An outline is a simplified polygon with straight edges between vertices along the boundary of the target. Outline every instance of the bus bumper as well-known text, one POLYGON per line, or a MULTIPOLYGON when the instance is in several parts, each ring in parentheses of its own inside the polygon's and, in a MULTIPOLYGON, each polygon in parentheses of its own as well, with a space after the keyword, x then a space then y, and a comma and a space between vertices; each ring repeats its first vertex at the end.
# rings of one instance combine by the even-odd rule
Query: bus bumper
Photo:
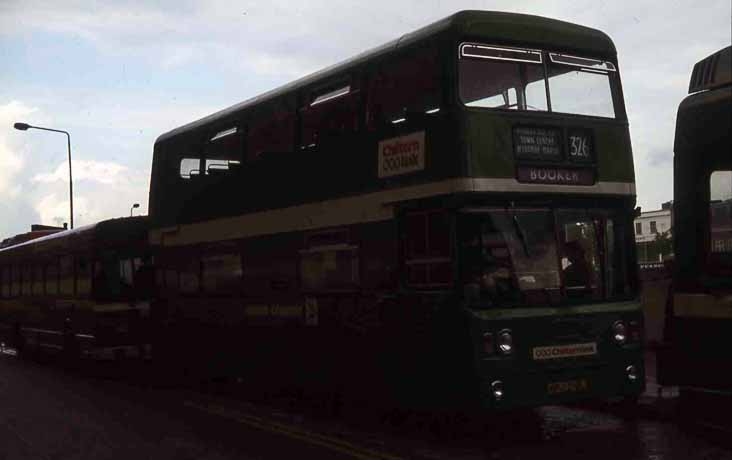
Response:
POLYGON ((585 367, 568 368, 546 371, 506 372, 492 375, 490 379, 483 379, 481 383, 481 403, 485 408, 496 409, 509 409, 571 403, 592 400, 606 400, 616 398, 635 398, 641 395, 645 389, 645 372, 643 359, 639 357, 634 359, 616 363, 585 367))

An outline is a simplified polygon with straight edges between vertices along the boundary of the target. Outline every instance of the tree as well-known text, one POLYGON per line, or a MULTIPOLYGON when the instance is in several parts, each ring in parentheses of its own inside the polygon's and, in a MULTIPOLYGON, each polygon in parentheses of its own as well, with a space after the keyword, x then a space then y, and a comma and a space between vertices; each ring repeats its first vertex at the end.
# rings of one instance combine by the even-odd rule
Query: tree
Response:
POLYGON ((671 230, 667 230, 667 231, 656 233, 654 240, 648 244, 649 260, 658 260, 660 255, 661 260, 673 253, 673 239, 671 230))

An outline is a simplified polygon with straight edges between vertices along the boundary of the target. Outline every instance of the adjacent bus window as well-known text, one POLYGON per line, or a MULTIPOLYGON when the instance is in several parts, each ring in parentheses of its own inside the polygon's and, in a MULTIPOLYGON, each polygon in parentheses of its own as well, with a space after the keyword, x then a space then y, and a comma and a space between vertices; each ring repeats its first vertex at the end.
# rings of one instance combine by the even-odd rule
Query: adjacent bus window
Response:
POLYGON ((732 171, 714 171, 710 176, 710 251, 713 264, 728 267, 732 267, 732 171))
POLYGON ((199 292, 200 288, 200 263, 197 257, 191 257, 185 261, 185 265, 180 268, 180 292, 187 294, 194 294, 199 292))
POLYGON ((11 297, 11 270, 10 266, 5 266, 0 269, 0 297, 7 298, 11 297))
POLYGON ((460 96, 465 106, 514 110, 547 110, 547 104, 544 71, 541 52, 536 50, 497 47, 474 44, 462 44, 460 50, 459 75, 460 96))
POLYGON ((141 258, 138 257, 134 258, 125 258, 119 260, 119 288, 122 296, 126 298, 135 297, 139 294, 142 287, 139 282, 140 273, 143 266, 143 262, 141 258))
POLYGON ((58 282, 59 272, 57 263, 51 263, 46 266, 45 289, 46 295, 58 295, 58 282))
POLYGON ((65 295, 73 295, 74 293, 73 260, 71 256, 62 256, 59 262, 60 294, 65 295))
POLYGON ((91 266, 87 257, 83 256, 78 256, 76 259, 76 291, 77 295, 84 296, 88 295, 91 291, 91 266))
POLYGON ((558 112, 605 117, 614 117, 615 113, 613 104, 610 80, 610 75, 615 72, 614 64, 604 61, 570 56, 553 53, 549 53, 550 60, 548 68, 549 72, 548 78, 553 112, 558 112))
POLYGON ((33 282, 33 295, 40 296, 44 294, 44 265, 37 265, 34 267, 33 282))
POLYGON ((217 254, 202 257, 201 262, 203 290, 208 293, 227 293, 234 294, 239 292, 241 288, 242 276, 241 256, 238 254, 217 254))
POLYGON ((27 265, 22 268, 22 295, 27 296, 31 295, 32 277, 32 267, 27 265))
POLYGON ((404 237, 406 252, 405 260, 407 275, 407 282, 410 286, 419 287, 434 287, 447 286, 452 283, 450 248, 450 227, 448 215, 445 211, 429 211, 410 214, 406 219, 406 233, 404 237))
POLYGON ((12 296, 16 297, 21 295, 21 267, 15 264, 12 268, 12 296))

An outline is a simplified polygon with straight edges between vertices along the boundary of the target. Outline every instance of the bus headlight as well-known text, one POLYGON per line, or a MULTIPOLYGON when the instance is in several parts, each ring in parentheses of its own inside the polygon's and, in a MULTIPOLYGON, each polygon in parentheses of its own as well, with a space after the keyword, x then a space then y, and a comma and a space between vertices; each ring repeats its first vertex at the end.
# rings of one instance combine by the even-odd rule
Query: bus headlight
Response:
POLYGON ((632 382, 636 381, 638 377, 637 369, 634 365, 630 365, 626 367, 626 370, 627 378, 632 382))
POLYGON ((621 321, 616 321, 613 325, 612 329, 613 333, 613 337, 615 341, 619 344, 624 344, 627 339, 627 332, 625 324, 621 321))
POLYGON ((491 389, 493 396, 496 401, 500 401, 503 397, 503 385, 502 381, 498 380, 497 380, 491 383, 491 389))
POLYGON ((507 329, 502 331, 498 335, 498 347, 500 351, 504 354, 508 354, 512 353, 513 347, 513 341, 512 336, 510 330, 507 329))

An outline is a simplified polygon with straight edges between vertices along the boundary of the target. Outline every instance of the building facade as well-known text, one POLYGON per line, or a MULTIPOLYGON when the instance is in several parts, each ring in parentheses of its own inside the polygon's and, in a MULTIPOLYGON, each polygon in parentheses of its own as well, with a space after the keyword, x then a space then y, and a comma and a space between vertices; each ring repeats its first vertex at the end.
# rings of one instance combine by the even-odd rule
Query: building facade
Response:
POLYGON ((672 222, 673 202, 667 202, 662 204, 662 209, 643 212, 634 220, 634 229, 635 239, 638 250, 638 259, 639 263, 655 263, 662 262, 673 254, 673 239, 672 222))

